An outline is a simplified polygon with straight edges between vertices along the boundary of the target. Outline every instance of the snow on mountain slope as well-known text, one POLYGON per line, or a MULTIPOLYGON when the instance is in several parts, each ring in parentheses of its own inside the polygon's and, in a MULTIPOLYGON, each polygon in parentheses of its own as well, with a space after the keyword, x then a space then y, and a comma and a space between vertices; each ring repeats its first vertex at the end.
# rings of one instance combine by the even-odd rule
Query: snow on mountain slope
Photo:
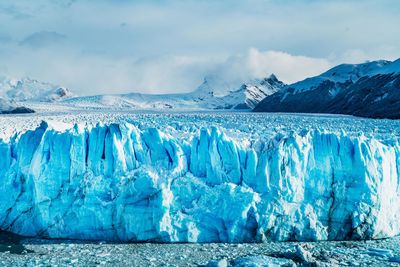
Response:
POLYGON ((262 80, 255 80, 251 82, 243 84, 238 91, 232 91, 227 95, 223 97, 221 102, 225 104, 226 108, 230 106, 235 109, 252 109, 262 100, 267 96, 274 94, 280 90, 285 87, 285 84, 277 79, 275 75, 272 74, 269 78, 266 78, 262 80))
POLYGON ((23 113, 30 113, 34 112, 34 111, 28 108, 21 106, 18 105, 14 102, 9 101, 0 97, 0 114, 4 114, 23 113))
MULTIPOLYGON (((388 142, 361 134, 336 133, 318 130, 282 131, 274 134, 272 129, 289 124, 276 125, 277 116, 271 118, 276 127, 259 127, 258 119, 266 118, 255 115, 204 117, 160 114, 161 121, 150 115, 130 119, 137 124, 121 121, 117 123, 91 125, 84 117, 80 117, 84 124, 44 122, 38 127, 19 132, 0 142, 0 222, 1 229, 25 235, 66 238, 136 241, 189 242, 244 242, 274 240, 333 240, 383 238, 400 234, 400 181, 399 174, 400 145, 393 140, 388 142), (243 130, 253 132, 258 129, 258 136, 247 133, 237 136, 237 126, 232 132, 222 127, 211 127, 223 122, 230 128, 232 118, 252 121, 243 130), (158 128, 144 126, 156 123, 158 128)), ((320 125, 323 120, 295 117, 295 122, 311 120, 320 125)), ((384 120, 378 129, 389 131, 384 120)), ((326 119, 327 127, 335 121, 326 119)), ((347 119, 357 124, 358 120, 347 119)), ((347 127, 351 127, 352 123, 346 122, 347 127)), ((333 124, 332 129, 337 128, 338 124, 333 124)))
POLYGON ((207 75, 204 79, 202 84, 195 90, 194 94, 199 97, 204 96, 206 97, 209 93, 216 97, 222 97, 227 95, 232 89, 233 88, 237 88, 238 84, 232 82, 228 82, 217 75, 207 75))
POLYGON ((373 75, 380 72, 382 70, 388 69, 388 66, 393 63, 390 61, 381 60, 358 64, 342 64, 335 67, 325 72, 318 76, 312 77, 292 84, 287 87, 293 88, 297 91, 311 90, 324 82, 329 81, 336 83, 355 82, 360 78, 364 76, 373 75))
POLYGON ((392 62, 386 61, 377 61, 355 65, 340 65, 318 76, 290 85, 273 95, 267 97, 257 105, 254 111, 277 112, 327 113, 343 114, 347 114, 367 117, 400 119, 400 60, 392 62))
POLYGON ((390 64, 385 65, 382 69, 379 69, 379 71, 376 71, 375 74, 399 74, 400 72, 400 59, 397 59, 397 60, 393 62, 390 64))
POLYGON ((209 77, 205 78, 203 83, 194 91, 190 93, 157 95, 134 93, 122 95, 103 95, 83 97, 79 97, 66 100, 64 103, 83 108, 102 108, 106 107, 113 108, 155 109, 190 109, 194 110, 203 109, 251 109, 266 96, 276 92, 283 88, 284 84, 273 75, 271 77, 260 80, 255 80, 243 85, 237 90, 232 90, 232 86, 215 77, 209 77))
POLYGON ((57 101, 68 98, 73 96, 69 89, 51 84, 28 78, 18 79, 12 79, 5 77, 0 77, 0 96, 11 100, 18 101, 40 101, 48 102, 57 101))

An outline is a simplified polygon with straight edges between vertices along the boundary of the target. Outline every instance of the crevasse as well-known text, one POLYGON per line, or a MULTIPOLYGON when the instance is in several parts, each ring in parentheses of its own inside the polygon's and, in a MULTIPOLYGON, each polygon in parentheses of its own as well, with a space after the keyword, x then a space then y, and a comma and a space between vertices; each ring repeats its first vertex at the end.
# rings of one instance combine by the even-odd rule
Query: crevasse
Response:
POLYGON ((398 144, 387 144, 362 136, 353 137, 317 131, 280 134, 255 146, 229 136, 217 128, 201 129, 189 137, 174 136, 153 128, 140 129, 129 123, 112 124, 93 127, 75 126, 65 130, 55 130, 44 122, 36 129, 20 133, 7 140, 0 141, 0 229, 24 235, 57 238, 95 239, 127 241, 182 242, 259 242, 270 240, 336 240, 382 238, 400 234, 400 155, 398 144))

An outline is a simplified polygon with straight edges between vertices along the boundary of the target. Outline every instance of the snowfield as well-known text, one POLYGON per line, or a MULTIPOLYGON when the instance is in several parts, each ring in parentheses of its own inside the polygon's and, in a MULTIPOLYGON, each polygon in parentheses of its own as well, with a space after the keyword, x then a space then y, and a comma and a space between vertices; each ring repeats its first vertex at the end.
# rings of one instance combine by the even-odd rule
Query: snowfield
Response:
POLYGON ((0 116, 0 229, 24 235, 57 238, 92 239, 128 241, 181 242, 260 242, 264 241, 374 239, 400 235, 400 148, 399 141, 400 121, 365 119, 343 116, 209 112, 204 113, 124 112, 83 112, 66 112, 0 116))

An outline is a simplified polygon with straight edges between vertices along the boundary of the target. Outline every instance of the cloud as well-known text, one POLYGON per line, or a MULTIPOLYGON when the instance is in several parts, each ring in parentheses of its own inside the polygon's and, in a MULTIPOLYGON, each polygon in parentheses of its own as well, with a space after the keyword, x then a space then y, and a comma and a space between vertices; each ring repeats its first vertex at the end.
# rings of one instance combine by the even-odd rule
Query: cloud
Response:
POLYGON ((40 31, 42 32, 38 32, 31 34, 25 38, 20 42, 20 45, 25 46, 29 46, 33 48, 39 48, 51 45, 59 44, 66 40, 66 36, 62 34, 56 32, 44 31, 40 31))
POLYGON ((0 32, 0 44, 5 43, 11 42, 12 40, 11 36, 7 34, 1 34, 0 32))
POLYGON ((59 55, 51 49, 45 49, 37 51, 33 54, 28 50, 20 51, 18 59, 14 58, 13 64, 9 64, 9 73, 16 73, 20 66, 26 66, 26 70, 23 74, 35 77, 39 79, 56 83, 60 83, 85 94, 118 93, 138 92, 151 93, 163 93, 186 92, 192 91, 200 85, 205 76, 213 75, 221 78, 233 86, 238 86, 245 81, 257 78, 264 78, 273 73, 286 82, 290 83, 323 72, 334 64, 324 59, 292 55, 284 52, 274 51, 260 51, 252 47, 245 53, 226 57, 188 56, 171 55, 148 57, 111 59, 98 56, 94 54, 82 56, 76 55, 74 51, 66 51, 63 55, 59 55), (52 59, 56 57, 57 61, 52 59))
POLYGON ((333 53, 328 57, 336 62, 347 63, 357 63, 374 60, 375 59, 383 59, 394 60, 399 59, 400 55, 395 45, 381 45, 367 50, 365 49, 354 48, 346 50, 342 54, 337 54, 333 53))
POLYGON ((12 18, 16 20, 23 20, 28 19, 32 17, 29 13, 24 10, 26 9, 17 6, 13 3, 8 3, 6 2, 1 5, 0 6, 0 13, 1 13, 12 18))
POLYGON ((334 65, 333 62, 323 58, 316 58, 298 55, 292 55, 286 52, 269 50, 271 51, 261 51, 255 48, 251 48, 244 56, 238 56, 230 58, 225 62, 224 66, 220 67, 222 74, 227 79, 234 79, 235 76, 240 80, 244 80, 258 78, 263 78, 271 74, 275 74, 280 79, 287 83, 292 83, 311 76, 317 75, 328 69, 334 65))
POLYGON ((400 39, 396 25, 400 25, 400 3, 396 0, 366 1, 348 0, 325 1, 319 0, 299 0, 295 1, 281 0, 250 0, 246 1, 232 0, 211 1, 149 0, 128 1, 86 0, 75 1, 67 0, 23 0, 17 1, 5 0, 0 2, 0 24, 5 26, 0 28, 0 70, 6 70, 10 76, 28 75, 44 80, 63 84, 83 94, 114 93, 136 91, 157 93, 162 92, 180 92, 193 90, 207 74, 214 73, 232 81, 265 76, 274 73, 285 82, 292 82, 323 71, 333 65, 345 62, 355 63, 375 59, 394 59, 399 57, 400 39))

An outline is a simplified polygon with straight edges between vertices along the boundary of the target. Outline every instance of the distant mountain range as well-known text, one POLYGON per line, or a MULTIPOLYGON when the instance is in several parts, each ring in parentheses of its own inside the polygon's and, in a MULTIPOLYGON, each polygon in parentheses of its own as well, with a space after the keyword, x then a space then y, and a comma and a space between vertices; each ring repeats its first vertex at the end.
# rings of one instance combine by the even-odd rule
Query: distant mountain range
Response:
POLYGON ((189 93, 173 94, 143 94, 139 93, 106 95, 102 95, 72 98, 63 102, 84 108, 105 108, 103 107, 118 108, 151 109, 170 109, 213 110, 217 109, 236 110, 251 110, 263 99, 267 96, 275 93, 285 87, 285 84, 280 81, 272 74, 270 77, 259 80, 253 80, 243 84, 238 88, 232 88, 222 80, 215 76, 206 77, 201 85, 194 91, 189 93))
POLYGON ((282 82, 274 75, 261 79, 244 82, 241 86, 233 86, 217 76, 208 76, 198 88, 191 93, 171 94, 143 94, 139 93, 117 94, 76 97, 67 88, 27 78, 21 79, 11 79, 4 77, 0 77, 0 113, 15 113, 34 112, 30 109, 24 107, 24 102, 55 102, 72 107, 92 109, 144 109, 148 110, 159 109, 200 110, 252 110, 256 112, 330 113, 335 114, 346 114, 366 117, 400 119, 400 59, 395 61, 374 61, 361 64, 341 64, 317 76, 287 85, 282 82))
POLYGON ((60 101, 64 99, 72 97, 73 95, 70 90, 64 87, 45 82, 42 82, 31 78, 13 79, 6 77, 0 77, 0 97, 4 99, 12 100, 17 101, 30 101, 45 102, 60 101))
POLYGON ((289 85, 272 95, 268 96, 257 105, 254 109, 255 112, 289 112, 312 113, 322 113, 345 114, 375 118, 383 118, 400 119, 400 59, 395 61, 374 61, 361 64, 345 64, 339 65, 318 76, 306 79, 302 81, 289 85))
POLYGON ((38 102, 50 102, 59 101, 74 96, 67 88, 58 86, 48 83, 28 78, 18 79, 12 79, 4 76, 0 76, 0 114, 11 113, 29 113, 34 112, 32 109, 24 107, 20 102, 25 102, 29 101, 38 102))
POLYGON ((35 112, 31 109, 17 104, 13 101, 8 100, 3 98, 0 98, 0 114, 5 114, 24 113, 32 113, 35 112))

